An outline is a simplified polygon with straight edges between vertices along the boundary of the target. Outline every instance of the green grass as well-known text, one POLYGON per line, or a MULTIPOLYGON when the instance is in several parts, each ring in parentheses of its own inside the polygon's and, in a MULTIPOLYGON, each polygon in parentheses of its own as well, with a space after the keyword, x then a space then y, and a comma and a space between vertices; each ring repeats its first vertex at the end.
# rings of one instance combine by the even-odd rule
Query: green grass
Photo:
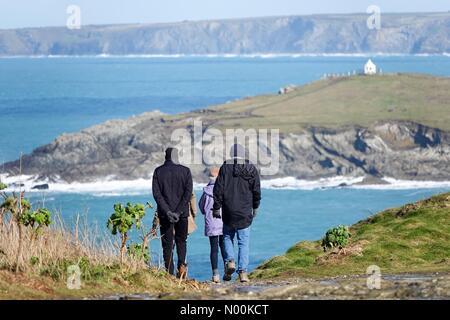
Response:
MULTIPOLYGON (((336 79, 321 80, 298 88, 286 95, 263 95, 240 100, 235 102, 210 108, 213 112, 201 115, 203 121, 218 128, 278 128, 283 132, 294 132, 313 126, 335 128, 349 125, 370 126, 378 121, 393 120, 411 121, 443 130, 450 130, 450 114, 449 110, 450 92, 450 78, 442 78, 424 75, 404 74, 392 74, 373 76, 355 76, 336 79)), ((175 116, 167 116, 167 119, 188 119, 194 115, 189 113, 175 116)))
POLYGON ((288 250, 285 255, 273 258, 266 262, 254 271, 252 276, 256 278, 286 277, 295 276, 318 277, 359 274, 365 274, 367 268, 371 265, 378 265, 383 273, 438 272, 450 272, 450 193, 445 193, 420 202, 393 209, 389 209, 356 224, 349 229, 352 235, 349 243, 344 250, 323 252, 320 241, 310 242, 301 242, 288 250))

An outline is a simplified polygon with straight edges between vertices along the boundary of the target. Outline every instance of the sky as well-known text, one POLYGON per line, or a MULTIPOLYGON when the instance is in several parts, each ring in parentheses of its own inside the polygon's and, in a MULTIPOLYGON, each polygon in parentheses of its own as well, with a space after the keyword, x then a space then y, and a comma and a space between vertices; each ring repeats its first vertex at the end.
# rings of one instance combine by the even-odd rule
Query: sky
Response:
POLYGON ((26 0, 0 0, 0 29, 28 27, 57 26, 64 26, 69 16, 66 11, 69 5, 78 5, 81 10, 81 24, 145 23, 164 22, 173 22, 187 20, 198 20, 265 16, 284 15, 296 15, 326 13, 345 13, 366 12, 367 7, 371 5, 378 5, 382 12, 435 12, 450 11, 450 0, 318 0, 157 0, 26 0))

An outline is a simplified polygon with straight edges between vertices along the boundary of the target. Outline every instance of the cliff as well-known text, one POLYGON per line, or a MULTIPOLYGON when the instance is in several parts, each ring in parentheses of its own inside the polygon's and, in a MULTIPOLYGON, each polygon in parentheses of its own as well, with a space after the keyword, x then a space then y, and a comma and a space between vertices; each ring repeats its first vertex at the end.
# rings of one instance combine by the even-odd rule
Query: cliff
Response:
POLYGON ((113 55, 176 54, 269 54, 292 53, 303 54, 364 53, 441 54, 450 51, 450 13, 419 13, 389 14, 382 14, 381 30, 370 30, 367 26, 368 14, 356 14, 293 16, 203 21, 188 21, 176 23, 84 26, 79 30, 70 30, 64 27, 31 28, 8 30, 0 30, 0 56, 73 55, 97 55, 104 54, 113 55))

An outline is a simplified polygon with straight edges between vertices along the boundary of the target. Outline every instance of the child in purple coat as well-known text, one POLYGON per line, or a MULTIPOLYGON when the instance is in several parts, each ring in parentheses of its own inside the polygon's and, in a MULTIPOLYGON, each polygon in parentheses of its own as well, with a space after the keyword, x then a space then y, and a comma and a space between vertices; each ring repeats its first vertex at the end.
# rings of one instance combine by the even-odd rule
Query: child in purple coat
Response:
POLYGON ((207 186, 204 187, 202 196, 199 201, 199 207, 205 218, 205 236, 209 237, 210 243, 210 257, 213 276, 212 277, 212 282, 216 283, 220 283, 220 277, 218 267, 218 254, 220 250, 223 259, 225 262, 223 240, 223 224, 222 219, 213 218, 212 209, 214 203, 213 192, 214 184, 219 172, 219 168, 210 168, 210 181, 207 186))

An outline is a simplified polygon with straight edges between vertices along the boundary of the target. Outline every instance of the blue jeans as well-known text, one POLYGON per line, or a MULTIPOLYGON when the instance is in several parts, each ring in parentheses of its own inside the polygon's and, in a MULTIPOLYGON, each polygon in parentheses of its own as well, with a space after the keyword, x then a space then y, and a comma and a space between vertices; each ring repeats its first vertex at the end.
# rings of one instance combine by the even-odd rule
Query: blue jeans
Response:
POLYGON ((223 227, 223 235, 225 254, 225 260, 226 262, 235 260, 234 244, 234 240, 235 236, 237 237, 238 247, 238 272, 247 272, 248 268, 249 261, 250 233, 250 227, 243 229, 234 229, 227 227, 225 224, 223 227))

